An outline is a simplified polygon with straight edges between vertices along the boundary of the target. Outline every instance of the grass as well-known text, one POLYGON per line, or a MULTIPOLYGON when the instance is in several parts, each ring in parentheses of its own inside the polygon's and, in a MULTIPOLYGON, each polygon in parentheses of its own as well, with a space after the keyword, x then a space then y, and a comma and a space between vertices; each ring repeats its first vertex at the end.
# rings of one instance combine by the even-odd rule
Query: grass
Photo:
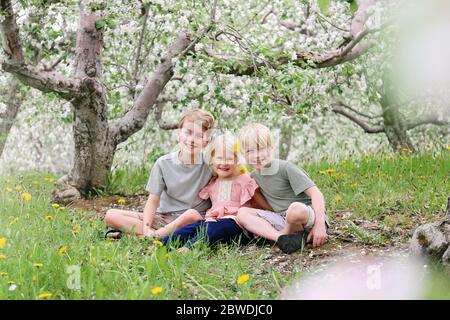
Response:
MULTIPOLYGON (((52 206, 48 199, 56 177, 43 173, 29 173, 0 179, 0 299, 79 299, 272 299, 277 297, 281 288, 289 284, 292 280, 301 276, 300 272, 282 274, 270 267, 263 267, 263 251, 247 252, 236 246, 224 247, 214 250, 201 246, 184 255, 161 248, 147 252, 148 240, 138 240, 127 237, 119 241, 105 241, 101 236, 105 228, 103 222, 87 212, 75 211, 62 207, 52 206), (249 274, 249 280, 242 284, 237 283, 238 277, 249 274), (79 270, 80 276, 79 291, 76 274, 79 270)), ((347 159, 334 163, 321 162, 303 166, 326 196, 328 212, 333 220, 338 211, 351 211, 351 219, 365 219, 379 222, 388 228, 400 228, 416 223, 416 218, 435 219, 443 214, 447 198, 450 194, 450 151, 435 154, 427 153, 416 156, 389 156, 371 155, 358 159, 347 159)), ((150 170, 142 169, 119 172, 112 176, 105 193, 127 195, 143 192, 150 170)), ((383 235, 369 235, 351 223, 348 228, 364 243, 383 243, 383 235)), ((442 292, 450 291, 449 287, 442 284, 442 276, 436 276, 436 284, 442 292)), ((444 294, 437 296, 430 288, 428 298, 450 298, 444 294)))

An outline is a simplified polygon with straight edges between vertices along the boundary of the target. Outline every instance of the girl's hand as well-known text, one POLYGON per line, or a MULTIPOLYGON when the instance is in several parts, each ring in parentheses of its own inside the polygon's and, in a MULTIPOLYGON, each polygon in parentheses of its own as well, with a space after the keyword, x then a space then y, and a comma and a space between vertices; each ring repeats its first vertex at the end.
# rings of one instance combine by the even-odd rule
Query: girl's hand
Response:
POLYGON ((154 232, 150 227, 144 226, 143 232, 143 236, 145 237, 149 237, 150 238, 155 236, 154 232))

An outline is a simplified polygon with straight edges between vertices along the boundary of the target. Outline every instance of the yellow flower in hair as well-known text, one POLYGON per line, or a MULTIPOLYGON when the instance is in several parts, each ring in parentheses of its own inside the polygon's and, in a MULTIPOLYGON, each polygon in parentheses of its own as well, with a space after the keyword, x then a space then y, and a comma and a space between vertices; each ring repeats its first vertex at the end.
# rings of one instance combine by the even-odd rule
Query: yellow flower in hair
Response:
POLYGON ((239 152, 239 144, 240 143, 236 142, 233 147, 234 148, 234 152, 237 153, 239 152))
POLYGON ((240 174, 246 174, 247 173, 247 169, 243 166, 239 167, 239 170, 238 170, 240 174))

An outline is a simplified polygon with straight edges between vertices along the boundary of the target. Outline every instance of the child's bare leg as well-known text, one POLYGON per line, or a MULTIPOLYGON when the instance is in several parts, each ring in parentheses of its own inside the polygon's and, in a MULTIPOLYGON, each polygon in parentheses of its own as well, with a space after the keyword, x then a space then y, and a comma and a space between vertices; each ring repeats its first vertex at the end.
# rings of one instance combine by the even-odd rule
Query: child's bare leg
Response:
POLYGON ((176 230, 186 225, 203 220, 203 218, 197 210, 193 209, 189 209, 176 218, 176 219, 165 226, 160 228, 154 232, 153 236, 158 237, 162 237, 167 236, 174 232, 176 230))
POLYGON ((256 209, 249 208, 243 207, 239 209, 237 216, 237 222, 243 227, 254 234, 273 241, 277 240, 279 236, 283 234, 282 232, 278 231, 267 221, 256 214, 256 209))
MULTIPOLYGON (((131 233, 135 233, 137 235, 143 235, 143 226, 142 213, 132 211, 115 209, 111 209, 107 211, 104 219, 105 223, 109 226, 117 229, 123 232, 131 233)), ((108 233, 108 237, 112 238, 116 238, 118 236, 119 232, 108 233)))
POLYGON ((302 231, 307 223, 308 219, 308 209, 306 205, 299 202, 295 202, 291 204, 286 212, 286 226, 280 231, 284 234, 290 234, 295 232, 302 231))

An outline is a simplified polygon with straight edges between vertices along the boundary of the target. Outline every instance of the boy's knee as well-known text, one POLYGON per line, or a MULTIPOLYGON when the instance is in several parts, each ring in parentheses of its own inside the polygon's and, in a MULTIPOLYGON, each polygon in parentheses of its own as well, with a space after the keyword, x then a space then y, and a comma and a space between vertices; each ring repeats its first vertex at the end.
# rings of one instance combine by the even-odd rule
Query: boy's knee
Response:
POLYGON ((114 223, 115 217, 117 213, 118 212, 114 209, 109 209, 106 213, 105 217, 104 218, 104 222, 108 225, 114 223))
POLYGON ((301 223, 304 224, 307 222, 308 218, 308 209, 306 205, 302 203, 298 202, 295 202, 291 204, 286 212, 286 220, 288 223, 297 224, 301 223))
POLYGON ((239 223, 242 223, 246 221, 249 217, 254 215, 254 211, 252 208, 242 207, 243 208, 239 208, 237 213, 236 218, 239 223))

